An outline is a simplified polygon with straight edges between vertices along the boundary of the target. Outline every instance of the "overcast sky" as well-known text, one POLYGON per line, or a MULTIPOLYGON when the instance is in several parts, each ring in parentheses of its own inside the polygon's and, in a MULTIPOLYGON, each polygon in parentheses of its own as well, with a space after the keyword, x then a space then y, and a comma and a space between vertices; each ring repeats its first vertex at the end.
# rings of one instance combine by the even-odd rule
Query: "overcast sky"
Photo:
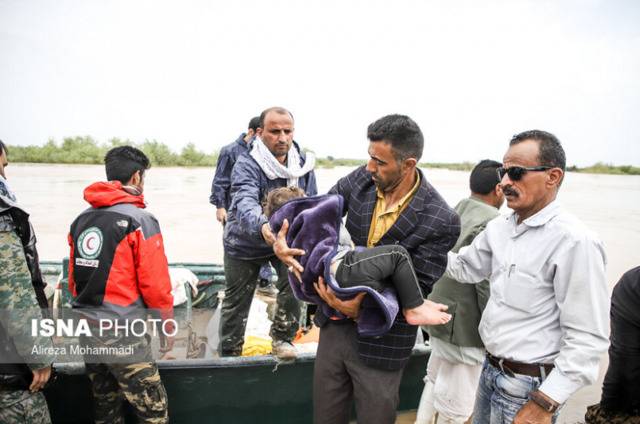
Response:
POLYGON ((208 152, 234 140, 252 117, 270 105, 289 107, 296 119, 296 140, 323 156, 366 158, 366 125, 387 113, 404 113, 416 120, 426 136, 425 162, 476 161, 485 157, 501 159, 511 134, 536 127, 554 132, 565 145, 569 164, 586 165, 597 162, 640 165, 640 1, 593 0, 537 1, 286 0, 178 1, 0 0, 0 139, 10 144, 44 144, 50 137, 60 141, 64 136, 90 135, 102 142, 114 136, 140 142, 151 138, 168 144, 176 151, 190 141, 208 152))

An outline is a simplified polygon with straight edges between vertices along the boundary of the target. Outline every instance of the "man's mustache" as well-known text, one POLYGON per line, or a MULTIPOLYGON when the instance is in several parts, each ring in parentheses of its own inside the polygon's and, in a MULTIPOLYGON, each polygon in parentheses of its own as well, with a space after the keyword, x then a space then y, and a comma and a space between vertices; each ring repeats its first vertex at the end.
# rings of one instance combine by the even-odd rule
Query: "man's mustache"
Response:
POLYGON ((515 197, 519 196, 519 194, 515 189, 510 186, 505 186, 507 187, 502 187, 502 191, 505 196, 515 196, 515 197))

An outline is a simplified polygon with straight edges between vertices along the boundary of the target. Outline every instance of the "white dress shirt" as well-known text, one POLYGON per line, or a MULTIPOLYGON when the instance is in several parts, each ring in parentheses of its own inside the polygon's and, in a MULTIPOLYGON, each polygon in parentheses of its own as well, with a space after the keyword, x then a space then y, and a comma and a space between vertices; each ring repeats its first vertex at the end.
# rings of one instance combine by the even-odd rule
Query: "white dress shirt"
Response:
POLYGON ((468 248, 462 248, 459 254, 449 253, 447 273, 459 282, 476 283, 486 279, 490 280, 490 297, 479 326, 480 335, 488 352, 495 356, 523 363, 554 363, 555 367, 540 387, 541 391, 559 403, 564 403, 573 392, 597 380, 600 356, 606 351, 608 344, 610 300, 605 277, 606 258, 602 243, 576 217, 564 211, 556 200, 518 225, 516 214, 494 218, 468 248))

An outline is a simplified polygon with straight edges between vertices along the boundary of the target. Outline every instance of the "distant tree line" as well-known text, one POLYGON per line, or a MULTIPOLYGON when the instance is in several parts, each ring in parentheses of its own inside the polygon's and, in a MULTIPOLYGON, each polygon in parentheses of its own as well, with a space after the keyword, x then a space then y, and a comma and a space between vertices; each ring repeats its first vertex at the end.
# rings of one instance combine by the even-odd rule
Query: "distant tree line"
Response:
MULTIPOLYGON (((201 166, 214 167, 217 161, 218 152, 206 153, 197 149, 193 143, 189 143, 178 153, 173 152, 166 144, 153 140, 146 140, 141 143, 135 143, 126 139, 113 138, 104 143, 100 143, 89 136, 65 137, 60 144, 52 139, 42 146, 9 146, 11 162, 34 163, 96 164, 102 164, 105 153, 112 147, 128 144, 138 147, 149 157, 153 166, 201 166)), ((574 166, 568 167, 568 171, 577 172, 603 174, 640 175, 640 168, 628 165, 618 166, 599 162, 591 166, 582 168, 574 166)), ((359 159, 347 159, 328 156, 324 158, 317 158, 317 165, 324 168, 330 168, 338 166, 346 166, 351 167, 363 165, 366 161, 359 159)), ((472 170, 475 163, 469 162, 460 163, 420 163, 420 167, 468 171, 472 170)))
POLYGON ((105 143, 99 143, 90 136, 65 137, 60 145, 51 139, 42 146, 9 146, 11 162, 40 163, 89 164, 102 164, 106 152, 111 148, 122 145, 132 145, 142 150, 149 158, 153 166, 214 166, 217 160, 218 152, 205 153, 197 149, 194 144, 190 143, 183 147, 180 153, 175 153, 166 145, 155 140, 146 140, 141 143, 135 143, 128 140, 122 140, 114 137, 105 143))
MULTIPOLYGON (((344 166, 353 167, 366 164, 366 160, 358 159, 335 158, 331 156, 327 156, 326 158, 317 158, 317 165, 324 168, 330 168, 338 166, 344 166)), ((429 163, 425 162, 419 164, 420 167, 425 168, 436 168, 454 170, 468 171, 472 170, 475 164, 470 162, 454 163, 429 163)))
POLYGON ((567 167, 568 171, 572 171, 584 173, 601 174, 631 175, 640 175, 640 167, 636 167, 629 165, 616 166, 611 164, 607 164, 602 162, 598 162, 595 164, 587 167, 581 168, 574 166, 567 167))

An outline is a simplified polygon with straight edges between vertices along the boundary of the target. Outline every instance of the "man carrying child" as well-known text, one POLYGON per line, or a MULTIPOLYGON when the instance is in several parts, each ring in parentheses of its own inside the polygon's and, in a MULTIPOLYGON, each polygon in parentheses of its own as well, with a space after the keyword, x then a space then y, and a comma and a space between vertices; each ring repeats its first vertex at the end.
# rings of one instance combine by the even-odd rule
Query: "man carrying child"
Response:
MULTIPOLYGON (((346 227, 356 246, 401 245, 409 253, 423 296, 428 295, 433 285, 445 270, 448 252, 456 242, 460 229, 458 216, 431 185, 417 165, 422 155, 424 140, 421 130, 413 120, 403 115, 388 115, 370 124, 367 133, 370 158, 366 166, 361 167, 339 180, 329 193, 340 194, 344 200, 342 215, 347 214, 346 227)), ((416 340, 417 328, 407 322, 402 314, 398 314, 391 328, 384 336, 375 338, 358 336, 355 319, 332 319, 319 309, 314 321, 320 328, 320 338, 314 370, 314 423, 349 423, 351 404, 355 398, 358 421, 365 423, 394 423, 399 397, 398 393, 403 368, 407 363, 416 340)), ((319 280, 319 293, 331 307, 353 318, 358 317, 360 297, 353 301, 341 301, 319 280)), ((285 264, 301 272, 302 268, 295 257, 303 252, 288 247, 284 236, 280 235, 273 249, 285 264)))

